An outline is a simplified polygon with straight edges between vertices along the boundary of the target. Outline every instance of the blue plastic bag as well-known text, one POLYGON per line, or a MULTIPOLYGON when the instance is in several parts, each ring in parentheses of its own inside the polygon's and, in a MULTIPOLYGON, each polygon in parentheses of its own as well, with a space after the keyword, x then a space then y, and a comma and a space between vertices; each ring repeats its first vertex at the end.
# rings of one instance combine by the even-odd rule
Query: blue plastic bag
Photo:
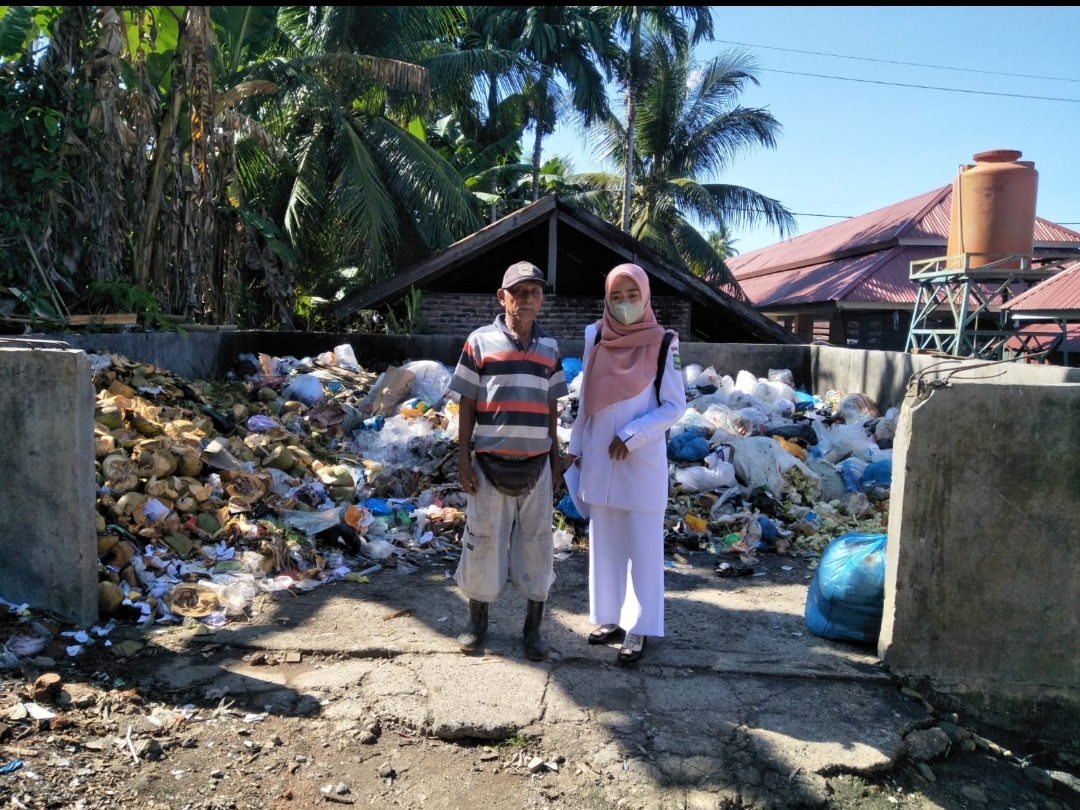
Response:
POLYGON ((556 507, 559 511, 563 513, 566 517, 577 520, 582 520, 584 519, 573 502, 571 495, 567 494, 559 501, 556 507))
POLYGON ((577 358, 562 358, 562 366, 566 382, 569 385, 583 370, 582 360, 577 358))
POLYGON ((668 454, 670 458, 677 461, 700 462, 709 454, 711 448, 708 440, 701 436, 697 429, 691 428, 671 438, 668 444, 668 454))
POLYGON ((368 508, 373 516, 388 516, 393 514, 393 507, 384 499, 372 498, 360 502, 358 505, 368 508))
POLYGON ((823 552, 808 591, 804 615, 807 626, 814 635, 828 639, 875 644, 879 634, 883 610, 886 542, 887 534, 849 533, 834 539, 823 552))
POLYGON ((891 488, 892 470, 892 459, 886 459, 868 464, 861 475, 861 489, 873 500, 883 500, 889 497, 889 492, 891 488))

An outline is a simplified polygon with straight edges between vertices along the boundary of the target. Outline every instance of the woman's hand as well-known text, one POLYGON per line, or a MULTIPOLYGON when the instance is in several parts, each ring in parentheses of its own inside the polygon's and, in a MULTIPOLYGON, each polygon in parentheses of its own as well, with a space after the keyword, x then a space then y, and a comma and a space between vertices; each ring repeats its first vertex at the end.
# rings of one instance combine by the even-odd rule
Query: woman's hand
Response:
POLYGON ((567 453, 564 458, 564 469, 567 469, 572 466, 578 462, 579 456, 572 454, 567 453))
POLYGON ((608 447, 609 457, 617 461, 626 459, 630 452, 621 438, 616 436, 608 447))

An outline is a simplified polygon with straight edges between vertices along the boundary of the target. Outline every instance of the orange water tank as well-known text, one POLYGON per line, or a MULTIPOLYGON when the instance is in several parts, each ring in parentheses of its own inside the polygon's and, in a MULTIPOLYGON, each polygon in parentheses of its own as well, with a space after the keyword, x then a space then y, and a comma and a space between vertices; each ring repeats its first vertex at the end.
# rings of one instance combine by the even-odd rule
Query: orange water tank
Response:
MULTIPOLYGON (((961 254, 1031 254, 1033 248, 1038 175, 1033 162, 1017 160, 1023 155, 1019 150, 1002 150, 985 151, 974 155, 974 165, 964 165, 953 181, 952 207, 947 251, 949 256, 961 254)), ((995 256, 970 256, 968 268, 977 268, 995 261, 995 256)), ((962 259, 948 262, 949 269, 962 268, 962 259)), ((1019 268, 1019 261, 998 266, 1005 270, 1019 268)))

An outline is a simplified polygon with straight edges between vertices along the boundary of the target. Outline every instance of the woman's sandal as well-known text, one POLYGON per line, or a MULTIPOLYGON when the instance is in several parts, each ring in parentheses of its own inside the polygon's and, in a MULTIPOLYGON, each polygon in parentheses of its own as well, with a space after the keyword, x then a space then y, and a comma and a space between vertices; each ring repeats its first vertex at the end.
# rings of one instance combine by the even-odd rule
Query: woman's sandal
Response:
POLYGON ((588 644, 604 644, 613 639, 622 637, 626 632, 616 624, 605 624, 596 629, 588 635, 588 644))
POLYGON ((635 662, 641 658, 646 642, 646 636, 628 633, 617 655, 616 663, 623 665, 635 662))

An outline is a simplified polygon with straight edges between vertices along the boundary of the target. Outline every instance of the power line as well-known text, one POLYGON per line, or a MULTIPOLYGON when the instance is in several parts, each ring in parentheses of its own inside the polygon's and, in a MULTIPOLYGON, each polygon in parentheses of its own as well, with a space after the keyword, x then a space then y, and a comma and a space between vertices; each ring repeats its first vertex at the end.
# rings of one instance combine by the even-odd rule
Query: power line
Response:
POLYGON ((794 71, 766 68, 759 68, 763 72, 768 72, 800 76, 812 77, 871 84, 893 86, 949 92, 1015 98, 1030 100, 1042 100, 1067 103, 1075 103, 1080 104, 1080 99, 1040 96, 989 91, 953 88, 894 82, 794 71))
POLYGON ((919 67, 1009 77, 1080 83, 1080 79, 1004 72, 950 66, 946 66, 848 55, 763 45, 723 40, 714 40, 719 43, 747 47, 774 50, 795 53, 895 65, 919 67))

